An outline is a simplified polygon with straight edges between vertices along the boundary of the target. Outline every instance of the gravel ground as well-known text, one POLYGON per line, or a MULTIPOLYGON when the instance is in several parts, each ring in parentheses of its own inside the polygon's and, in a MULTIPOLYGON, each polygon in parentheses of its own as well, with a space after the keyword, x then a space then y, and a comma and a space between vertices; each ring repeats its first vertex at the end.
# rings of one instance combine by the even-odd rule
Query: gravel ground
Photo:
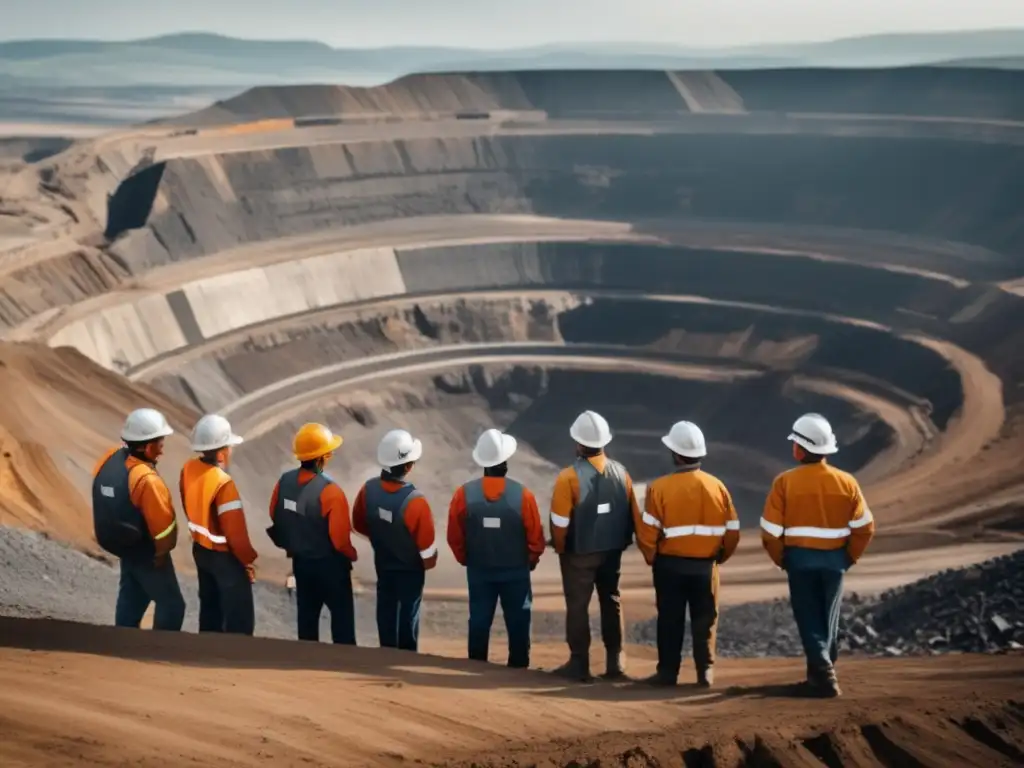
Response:
MULTIPOLYGON (((840 649, 876 655, 898 656, 964 652, 995 652, 1020 648, 1024 642, 1024 550, 963 569, 946 571, 869 599, 850 593, 843 604, 840 649)), ((798 656, 802 653, 788 598, 769 602, 751 603, 723 608, 719 622, 718 651, 721 656, 759 657, 768 656, 798 656)), ((653 645, 656 641, 656 624, 653 619, 630 627, 633 641, 653 645)))
MULTIPOLYGON (((35 618, 51 618, 100 624, 112 623, 118 584, 118 570, 115 566, 88 556, 37 533, 0 526, 0 615, 35 618)), ((256 635, 279 638, 295 638, 295 607, 285 588, 261 582, 255 584, 256 635)), ((460 602, 426 602, 421 617, 421 637, 465 637, 468 618, 467 605, 460 602)), ((375 599, 372 589, 356 598, 357 643, 366 646, 376 646, 375 599)), ((187 606, 184 630, 197 631, 198 601, 195 577, 178 573, 187 606)), ((561 639, 564 635, 564 620, 558 615, 534 614, 534 639, 561 639)), ((505 635, 499 606, 492 636, 499 641, 491 645, 501 655, 500 641, 505 635)), ((325 609, 321 621, 321 640, 330 639, 329 614, 325 609)), ((594 632, 600 632, 594 616, 594 632)))

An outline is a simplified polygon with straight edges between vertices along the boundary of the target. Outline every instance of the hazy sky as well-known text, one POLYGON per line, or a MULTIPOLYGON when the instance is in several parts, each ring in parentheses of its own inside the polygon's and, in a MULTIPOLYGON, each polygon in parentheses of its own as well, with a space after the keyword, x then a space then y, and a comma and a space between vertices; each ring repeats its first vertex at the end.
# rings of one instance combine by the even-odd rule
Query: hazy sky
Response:
POLYGON ((817 40, 879 32, 1024 27, 1024 0, 0 0, 0 38, 58 37, 128 39, 186 30, 213 31, 242 37, 319 39, 336 46, 369 46, 405 44, 507 47, 558 41, 630 40, 713 46, 750 43, 817 40))

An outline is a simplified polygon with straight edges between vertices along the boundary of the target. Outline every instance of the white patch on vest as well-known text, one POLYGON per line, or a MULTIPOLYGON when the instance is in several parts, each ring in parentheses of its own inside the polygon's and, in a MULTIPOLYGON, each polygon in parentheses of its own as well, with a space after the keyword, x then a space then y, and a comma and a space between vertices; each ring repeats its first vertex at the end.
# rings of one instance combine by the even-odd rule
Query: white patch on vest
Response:
POLYGON ((115 498, 115 493, 114 488, 110 486, 105 486, 101 485, 100 488, 101 495, 108 498, 115 498))
POLYGON ((499 529, 501 525, 501 518, 484 517, 483 520, 483 527, 488 528, 499 529))
POLYGON ((393 523, 393 515, 392 511, 382 508, 378 508, 378 512, 380 519, 388 523, 393 523))
POLYGON ((611 512, 611 503, 602 503, 597 505, 597 514, 607 514, 611 512))
POLYGON ((290 511, 297 512, 297 502, 293 500, 289 499, 283 499, 283 506, 285 510, 290 511))

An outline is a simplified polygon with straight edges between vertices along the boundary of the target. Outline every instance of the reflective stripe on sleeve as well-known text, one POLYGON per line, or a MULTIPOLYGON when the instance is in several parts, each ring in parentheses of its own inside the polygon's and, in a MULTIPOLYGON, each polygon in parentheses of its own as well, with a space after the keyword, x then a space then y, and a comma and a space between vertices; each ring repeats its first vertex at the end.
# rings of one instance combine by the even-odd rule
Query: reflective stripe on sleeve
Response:
POLYGON ((172 520, 172 521, 168 527, 160 533, 158 535, 154 536, 154 540, 159 540, 164 538, 170 534, 175 530, 176 524, 176 520, 172 520))
POLYGON ((556 527, 561 528, 567 528, 570 524, 570 518, 561 516, 551 512, 551 524, 556 527))
POLYGON ((658 529, 662 529, 662 525, 659 520, 648 513, 649 512, 644 511, 642 515, 642 523, 658 529))
POLYGON ((437 547, 435 542, 425 549, 420 551, 421 558, 425 560, 430 558, 437 554, 437 547))
POLYGON ((197 533, 206 537, 213 543, 218 544, 227 544, 227 538, 223 536, 214 535, 206 528, 190 521, 188 525, 190 531, 197 533))
POLYGON ((782 537, 785 532, 784 526, 768 521, 763 516, 760 520, 760 525, 763 530, 770 535, 776 538, 782 537))
POLYGON ((241 510, 243 507, 241 500, 236 500, 222 504, 217 507, 217 511, 218 515, 223 514, 229 511, 237 510, 241 510))
POLYGON ((740 522, 737 518, 737 520, 728 520, 726 523, 726 529, 736 531, 740 530, 740 522))
POLYGON ((864 514, 859 518, 850 521, 849 526, 852 529, 863 527, 873 522, 873 516, 871 510, 865 506, 864 514))

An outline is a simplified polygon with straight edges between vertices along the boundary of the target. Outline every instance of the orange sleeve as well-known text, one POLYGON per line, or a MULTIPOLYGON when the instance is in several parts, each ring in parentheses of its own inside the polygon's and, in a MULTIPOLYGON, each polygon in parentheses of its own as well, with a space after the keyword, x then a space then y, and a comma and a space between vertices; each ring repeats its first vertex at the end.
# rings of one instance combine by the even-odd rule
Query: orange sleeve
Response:
POLYGON ((571 468, 564 469, 558 476, 553 489, 550 511, 550 523, 552 542, 557 553, 564 553, 568 529, 571 522, 572 511, 575 505, 575 498, 574 487, 576 481, 575 470, 571 468))
POLYGON ((731 495, 723 484, 721 490, 721 499, 724 512, 726 531, 723 542, 723 547, 718 562, 723 563, 732 557, 738 546, 740 539, 740 522, 731 495))
POLYGON ((522 516, 527 540, 531 566, 538 563, 544 552, 546 545, 543 528, 538 505, 535 495, 528 489, 523 488, 522 516))
POLYGON ((429 570, 435 567, 437 563, 438 552, 435 539, 435 530, 431 510, 425 498, 421 496, 410 501, 405 511, 404 518, 406 525, 413 537, 423 562, 424 570, 429 570))
POLYGON ((256 560, 258 555, 252 546, 248 534, 244 511, 238 490, 233 480, 229 480, 218 491, 214 498, 219 524, 224 535, 227 539, 228 547, 238 560, 244 565, 250 565, 256 560))
POLYGON ((178 531, 175 513, 170 492, 163 480, 156 472, 142 472, 142 465, 138 465, 129 473, 130 498, 133 504, 142 512, 149 532, 154 542, 156 556, 166 555, 176 546, 178 531))
POLYGON ((636 538, 637 544, 647 564, 652 565, 656 556, 658 545, 663 527, 664 515, 659 493, 653 484, 649 484, 645 498, 645 511, 636 527, 636 538))
POLYGON ((766 501, 760 523, 762 542, 765 549, 776 566, 781 568, 783 564, 785 517, 785 483, 784 476, 780 475, 775 480, 766 501))
POLYGON ((854 507, 849 526, 851 533, 847 546, 848 555, 852 564, 856 564, 862 556, 875 534, 875 522, 872 513, 865 500, 859 485, 854 480, 853 487, 854 494, 853 499, 854 507))
POLYGON ((449 547, 458 563, 465 566, 466 562, 465 533, 466 509, 464 488, 460 486, 452 497, 449 508, 447 534, 447 540, 449 547))
POLYGON ((368 538, 371 536, 367 522, 367 514, 365 502, 365 484, 360 489, 354 502, 352 510, 352 517, 353 529, 358 533, 368 538))
POLYGON ((341 487, 331 482, 321 492, 320 501, 322 513, 328 521, 330 538, 335 550, 342 554, 351 562, 357 562, 358 554, 352 544, 348 500, 341 487))
POLYGON ((280 479, 274 485, 270 499, 269 508, 269 518, 273 524, 279 493, 280 479))

